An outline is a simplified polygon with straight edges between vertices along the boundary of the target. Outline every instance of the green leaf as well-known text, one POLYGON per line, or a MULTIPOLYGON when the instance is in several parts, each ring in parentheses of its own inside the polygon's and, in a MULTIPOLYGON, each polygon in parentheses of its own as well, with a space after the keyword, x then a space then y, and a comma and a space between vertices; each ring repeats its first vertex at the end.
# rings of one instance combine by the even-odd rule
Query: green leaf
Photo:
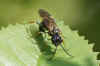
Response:
POLYGON ((63 21, 57 21, 57 24, 60 29, 61 29, 63 36, 64 40, 64 44, 63 45, 65 49, 69 49, 69 53, 75 57, 71 57, 67 55, 66 55, 62 48, 59 46, 57 50, 57 52, 54 57, 53 56, 53 52, 55 48, 55 47, 50 40, 46 40, 51 37, 46 34, 40 35, 38 33, 38 25, 36 24, 27 24, 21 25, 23 24, 10 25, 6 28, 2 28, 2 30, 0 32, 0 66, 98 66, 98 63, 96 59, 97 55, 97 53, 92 51, 93 45, 95 44, 88 44, 88 40, 84 40, 84 37, 78 35, 77 31, 73 31, 67 26, 63 24, 63 21), (53 57, 52 59, 49 58, 53 57))

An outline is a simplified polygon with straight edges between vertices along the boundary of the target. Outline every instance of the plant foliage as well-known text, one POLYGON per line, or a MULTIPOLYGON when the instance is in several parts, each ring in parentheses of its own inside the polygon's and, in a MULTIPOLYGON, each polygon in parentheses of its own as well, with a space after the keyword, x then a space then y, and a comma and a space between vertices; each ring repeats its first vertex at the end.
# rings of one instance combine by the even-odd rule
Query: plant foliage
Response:
POLYGON ((57 52, 54 57, 53 56, 53 52, 55 48, 55 47, 50 40, 46 40, 49 38, 50 38, 47 34, 39 35, 38 32, 38 25, 36 24, 23 24, 10 25, 6 28, 2 28, 0 32, 0 66, 98 66, 98 63, 96 59, 97 55, 98 54, 92 51, 93 45, 94 44, 88 44, 88 40, 84 40, 84 37, 78 35, 77 31, 73 31, 67 26, 63 24, 63 21, 57 21, 57 24, 60 29, 61 29, 64 41, 64 43, 63 45, 65 49, 69 49, 69 51, 67 51, 75 57, 71 57, 65 54, 65 53, 60 46, 58 47, 57 52), (52 59, 49 58, 53 57, 52 59))

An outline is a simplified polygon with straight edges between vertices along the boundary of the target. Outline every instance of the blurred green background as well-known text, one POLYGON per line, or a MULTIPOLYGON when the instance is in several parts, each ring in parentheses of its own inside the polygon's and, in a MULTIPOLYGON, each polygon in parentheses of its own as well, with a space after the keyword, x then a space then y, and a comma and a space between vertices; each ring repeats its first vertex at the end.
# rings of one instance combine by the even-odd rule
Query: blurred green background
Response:
MULTIPOLYGON (((95 47, 93 48, 95 52, 96 51, 100 51, 100 34, 99 36, 100 32, 100 22, 99 24, 100 18, 100 0, 0 0, 0 27, 5 26, 5 27, 9 24, 23 23, 23 21, 25 21, 38 20, 39 18, 38 13, 38 9, 41 8, 48 10, 56 19, 60 20, 64 20, 65 24, 70 26, 73 30, 78 30, 80 35, 85 35, 85 39, 88 39, 89 41, 89 43, 94 42, 95 42, 95 47)), ((100 55, 98 55, 99 60, 100 59, 100 55)))

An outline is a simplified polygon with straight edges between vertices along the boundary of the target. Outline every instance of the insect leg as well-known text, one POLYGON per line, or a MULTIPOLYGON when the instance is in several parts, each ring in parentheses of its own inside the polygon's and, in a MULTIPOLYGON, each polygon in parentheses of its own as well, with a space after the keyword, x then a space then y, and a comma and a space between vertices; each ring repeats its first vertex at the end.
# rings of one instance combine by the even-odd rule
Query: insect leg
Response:
POLYGON ((62 44, 60 44, 60 45, 66 54, 72 57, 74 57, 66 51, 68 51, 69 50, 65 50, 62 44))
POLYGON ((57 46, 54 51, 52 56, 50 56, 52 57, 48 59, 51 60, 54 58, 54 57, 56 53, 57 49, 57 46))
POLYGON ((56 49, 54 51, 54 56, 56 54, 57 48, 56 46, 56 49))

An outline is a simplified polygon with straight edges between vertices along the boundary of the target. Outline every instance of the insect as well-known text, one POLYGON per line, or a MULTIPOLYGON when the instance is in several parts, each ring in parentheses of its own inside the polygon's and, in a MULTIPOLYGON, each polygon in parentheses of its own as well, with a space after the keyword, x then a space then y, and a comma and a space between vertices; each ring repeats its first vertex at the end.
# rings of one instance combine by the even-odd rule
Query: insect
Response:
POLYGON ((39 14, 42 19, 42 21, 43 22, 39 23, 39 32, 40 34, 43 33, 48 33, 49 36, 51 36, 51 39, 50 39, 55 46, 56 48, 54 52, 54 55, 56 53, 58 45, 59 47, 59 44, 67 55, 72 56, 72 55, 67 52, 64 48, 62 44, 63 42, 64 44, 64 40, 62 39, 61 32, 57 25, 56 26, 56 22, 55 19, 51 16, 52 15, 43 9, 39 9, 39 14), (46 31, 47 31, 48 32, 46 32, 46 31))
POLYGON ((55 52, 56 54, 57 47, 60 45, 64 51, 67 55, 72 56, 72 55, 67 52, 62 45, 63 41, 62 37, 61 36, 61 32, 59 28, 57 26, 54 18, 52 18, 51 14, 44 10, 45 9, 40 9, 39 12, 40 17, 42 17, 42 21, 39 26, 40 33, 41 32, 42 32, 46 33, 45 30, 49 31, 47 32, 51 37, 52 44, 53 43, 56 47, 55 52))

